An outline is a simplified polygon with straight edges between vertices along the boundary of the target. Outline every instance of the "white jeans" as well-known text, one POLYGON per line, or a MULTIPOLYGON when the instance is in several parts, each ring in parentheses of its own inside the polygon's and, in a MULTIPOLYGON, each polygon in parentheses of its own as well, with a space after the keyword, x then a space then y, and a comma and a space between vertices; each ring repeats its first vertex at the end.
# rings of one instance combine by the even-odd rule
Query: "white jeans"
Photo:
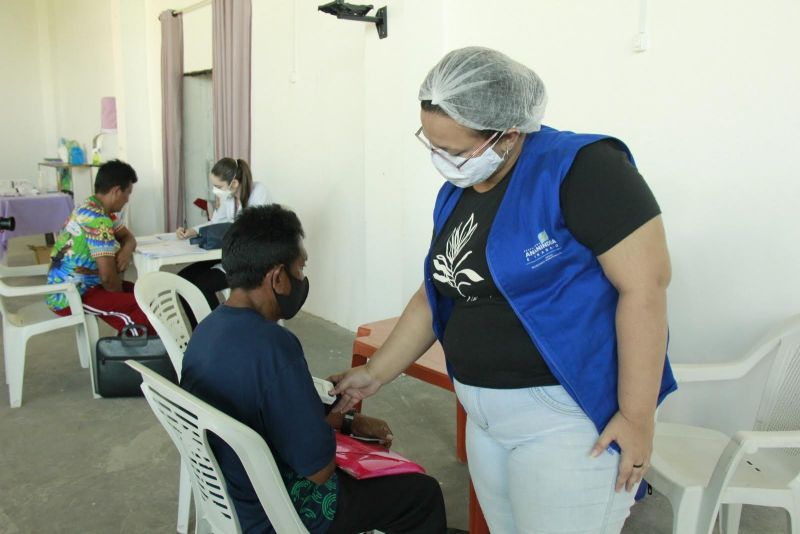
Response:
POLYGON ((599 435, 594 425, 562 386, 555 386, 515 389, 491 389, 468 386, 455 381, 455 391, 467 414, 466 442, 470 473, 479 501, 492 534, 534 533, 539 534, 600 534, 619 533, 634 501, 635 491, 615 493, 614 486, 618 471, 619 454, 607 451, 592 459, 589 454, 599 435))

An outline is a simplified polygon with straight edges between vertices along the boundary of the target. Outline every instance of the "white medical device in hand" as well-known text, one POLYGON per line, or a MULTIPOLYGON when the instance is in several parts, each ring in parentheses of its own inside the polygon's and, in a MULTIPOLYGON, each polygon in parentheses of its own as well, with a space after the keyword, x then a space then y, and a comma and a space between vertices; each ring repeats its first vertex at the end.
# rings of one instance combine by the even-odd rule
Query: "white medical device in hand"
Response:
POLYGON ((315 377, 313 377, 314 384, 318 394, 323 403, 329 405, 333 404, 336 400, 336 396, 328 393, 334 388, 333 384, 329 381, 315 377))

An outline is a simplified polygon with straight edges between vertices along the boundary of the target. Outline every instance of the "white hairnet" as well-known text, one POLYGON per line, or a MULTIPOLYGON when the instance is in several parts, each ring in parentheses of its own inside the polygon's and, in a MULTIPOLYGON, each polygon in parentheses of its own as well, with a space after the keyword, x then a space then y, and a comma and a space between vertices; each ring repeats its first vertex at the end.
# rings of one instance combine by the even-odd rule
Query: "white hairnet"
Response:
POLYGON ((429 100, 459 124, 477 130, 492 130, 501 131, 514 127, 525 133, 539 131, 547 100, 544 83, 533 70, 492 49, 480 47, 468 47, 451 51, 433 67, 420 87, 419 100, 429 100))

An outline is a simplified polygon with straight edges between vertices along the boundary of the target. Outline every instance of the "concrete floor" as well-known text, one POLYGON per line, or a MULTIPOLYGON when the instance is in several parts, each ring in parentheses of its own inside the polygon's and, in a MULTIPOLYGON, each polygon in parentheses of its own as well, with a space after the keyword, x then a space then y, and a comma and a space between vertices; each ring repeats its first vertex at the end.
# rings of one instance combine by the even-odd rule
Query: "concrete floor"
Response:
MULTIPOLYGON (((174 533, 177 507, 178 453, 143 399, 91 399, 88 370, 80 368, 74 336, 69 330, 35 337, 28 346, 22 408, 10 410, 6 388, 0 388, 0 534, 33 533, 174 533)), ((403 375, 365 403, 365 413, 386 419, 395 431, 395 450, 421 463, 443 486, 450 527, 467 529, 468 469, 455 459, 455 403, 453 394, 403 375)), ((349 367, 353 333, 309 314, 302 313, 287 325, 302 341, 312 374, 323 377, 349 367)), ((671 507, 665 498, 655 493, 634 507, 623 533, 671 534, 671 507)), ((760 534, 789 532, 785 515, 781 510, 745 506, 740 533, 760 534)), ((580 481, 575 480, 575 492, 581 492, 580 481)))

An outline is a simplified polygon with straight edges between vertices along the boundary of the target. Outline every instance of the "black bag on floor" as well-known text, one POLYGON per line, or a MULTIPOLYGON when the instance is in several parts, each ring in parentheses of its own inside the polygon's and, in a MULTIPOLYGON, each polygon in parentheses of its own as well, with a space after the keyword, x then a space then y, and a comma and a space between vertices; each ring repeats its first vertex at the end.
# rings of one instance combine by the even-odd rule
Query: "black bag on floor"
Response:
POLYGON ((96 393, 103 397, 134 397, 143 395, 140 387, 142 379, 140 374, 125 364, 125 360, 132 359, 141 363, 177 385, 177 377, 167 352, 160 338, 148 335, 145 325, 130 325, 123 328, 119 336, 100 338, 97 342, 94 366, 96 393), (133 337, 134 328, 140 335, 133 337))

